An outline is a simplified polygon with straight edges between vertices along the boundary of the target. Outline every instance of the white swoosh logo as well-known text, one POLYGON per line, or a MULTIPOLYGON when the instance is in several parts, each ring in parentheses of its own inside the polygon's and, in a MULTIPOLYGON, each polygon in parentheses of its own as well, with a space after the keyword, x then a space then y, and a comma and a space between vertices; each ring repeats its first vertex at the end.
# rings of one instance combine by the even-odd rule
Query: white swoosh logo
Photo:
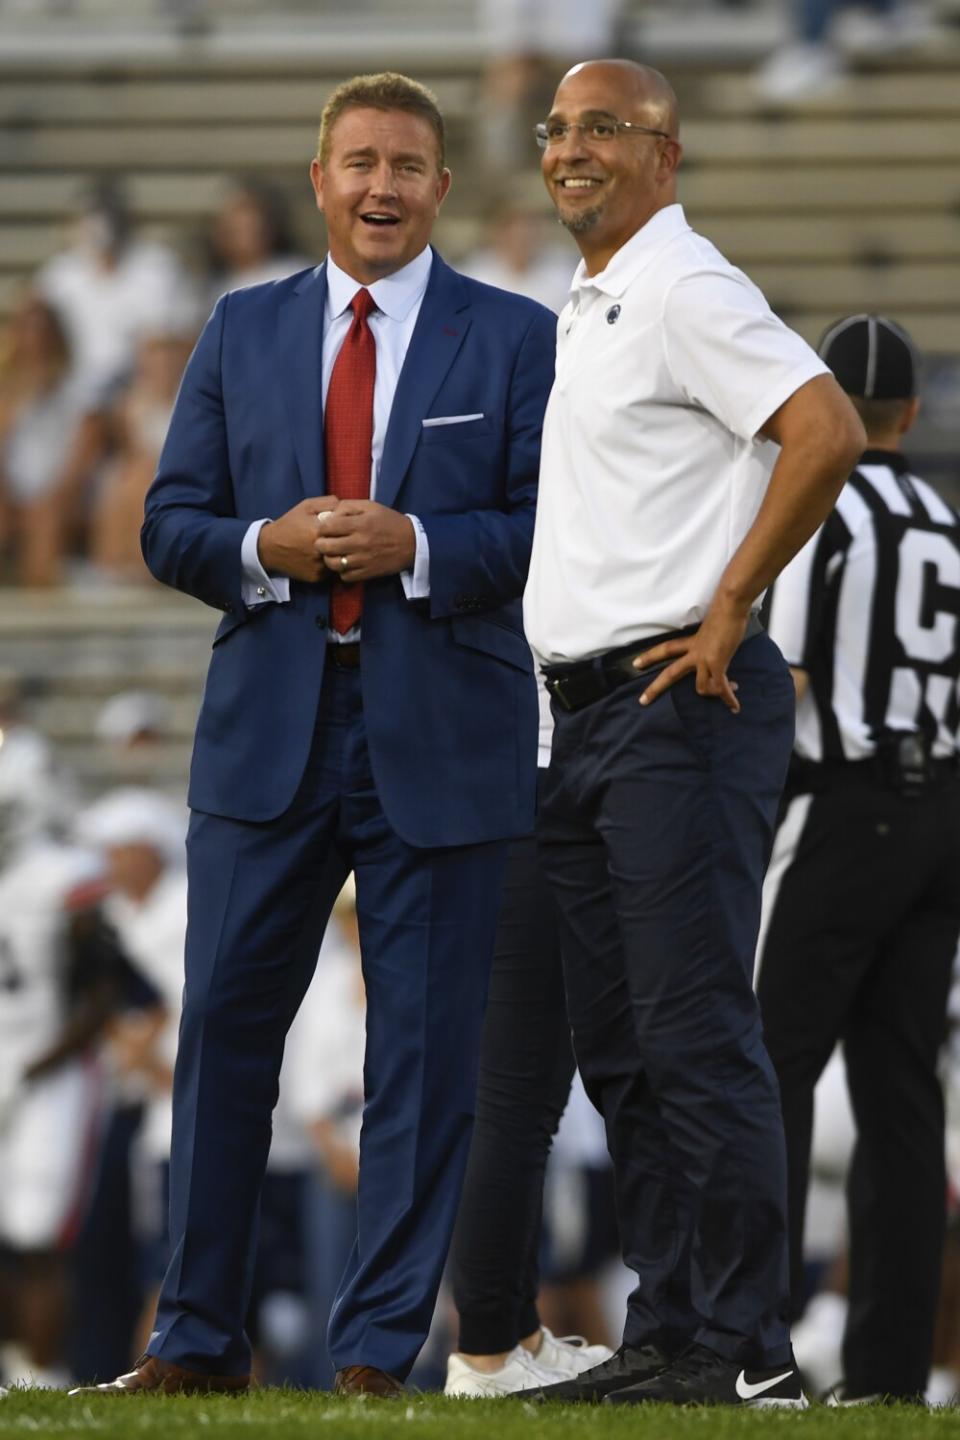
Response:
POLYGON ((744 1371, 742 1369, 737 1378, 735 1386, 738 1397, 744 1400, 748 1400, 756 1397, 775 1386, 792 1375, 792 1369, 784 1373, 754 1384, 747 1382, 744 1371))

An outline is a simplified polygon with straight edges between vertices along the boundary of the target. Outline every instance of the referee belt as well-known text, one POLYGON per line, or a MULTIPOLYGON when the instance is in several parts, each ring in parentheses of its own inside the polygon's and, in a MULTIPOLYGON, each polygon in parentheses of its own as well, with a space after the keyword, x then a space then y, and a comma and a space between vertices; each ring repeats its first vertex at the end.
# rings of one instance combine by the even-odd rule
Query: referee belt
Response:
MULTIPOLYGON (((639 680, 649 672, 671 662, 665 660, 638 671, 633 663, 637 657, 661 644, 694 635, 701 627, 697 624, 630 643, 583 661, 542 666, 546 688, 552 699, 566 712, 577 712, 626 684, 639 680)), ((751 614, 743 638, 744 642, 762 632, 763 628, 756 614, 751 614)))
POLYGON ((859 760, 836 760, 817 762, 799 759, 795 755, 791 761, 786 786, 787 794, 823 794, 831 791, 870 788, 891 790, 908 797, 921 795, 948 784, 960 777, 960 759, 957 755, 946 757, 928 757, 914 768, 895 764, 886 756, 876 754, 859 760))

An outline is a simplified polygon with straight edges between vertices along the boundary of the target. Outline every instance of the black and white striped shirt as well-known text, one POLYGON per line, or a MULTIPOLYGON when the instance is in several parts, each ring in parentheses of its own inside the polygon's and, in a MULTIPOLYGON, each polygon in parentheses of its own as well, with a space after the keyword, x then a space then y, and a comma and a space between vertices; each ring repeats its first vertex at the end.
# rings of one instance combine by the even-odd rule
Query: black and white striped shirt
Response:
POLYGON ((901 454, 868 449, 848 481, 832 514, 779 577, 767 601, 768 631, 790 664, 809 673, 810 684, 798 707, 796 752, 810 761, 858 760, 873 755, 879 739, 894 732, 920 732, 929 738, 934 756, 952 756, 957 749, 960 661, 960 517, 927 484, 911 474, 901 454))

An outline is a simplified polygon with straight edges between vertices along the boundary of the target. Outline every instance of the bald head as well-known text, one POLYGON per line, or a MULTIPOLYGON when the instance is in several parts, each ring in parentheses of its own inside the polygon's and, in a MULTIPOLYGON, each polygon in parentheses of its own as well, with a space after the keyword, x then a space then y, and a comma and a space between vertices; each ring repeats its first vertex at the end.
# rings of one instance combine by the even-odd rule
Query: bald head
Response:
POLYGON ((677 98, 673 88, 662 73, 652 67, 627 59, 606 59, 579 63, 566 72, 558 89, 558 97, 568 81, 578 78, 612 90, 630 100, 646 114, 645 123, 677 140, 679 133, 679 115, 677 98))
POLYGON ((562 224, 575 236, 590 274, 598 274, 622 245, 660 210, 677 202, 676 174, 683 155, 678 136, 678 105, 673 89, 660 72, 629 60, 609 59, 579 63, 570 69, 560 82, 542 134, 542 174, 562 224))

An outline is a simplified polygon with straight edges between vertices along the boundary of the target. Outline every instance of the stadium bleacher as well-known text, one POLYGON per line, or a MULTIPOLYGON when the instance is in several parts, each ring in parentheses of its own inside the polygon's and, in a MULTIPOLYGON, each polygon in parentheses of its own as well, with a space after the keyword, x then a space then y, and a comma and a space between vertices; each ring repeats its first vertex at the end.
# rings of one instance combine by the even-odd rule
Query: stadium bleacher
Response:
MULTIPOLYGON (((0 0, 0 316, 8 312, 36 266, 56 251, 78 193, 91 174, 122 174, 143 233, 179 243, 198 236, 219 202, 224 176, 238 172, 268 175, 292 201, 298 241, 307 254, 322 254, 322 238, 305 178, 324 96, 345 75, 386 65, 409 70, 435 87, 449 120, 454 186, 437 234, 442 248, 455 260, 476 244, 498 182, 474 164, 471 142, 477 122, 484 51, 471 0, 340 0, 266 7, 248 0, 171 0, 132 8, 111 0, 50 4, 0 0)), ((960 356, 960 0, 941 0, 942 36, 936 46, 860 66, 835 96, 782 112, 762 108, 746 82, 752 66, 783 35, 784 7, 769 0, 723 6, 692 0, 645 4, 627 6, 624 34, 628 52, 667 68, 681 95, 686 156, 681 195, 694 224, 751 273, 791 324, 812 341, 843 310, 878 307, 896 314, 931 358, 933 401, 919 444, 949 489, 960 442, 958 407, 936 403, 936 393, 957 395, 960 356)), ((90 718, 103 695, 131 684, 156 686, 176 700, 178 732, 163 763, 168 775, 182 774, 213 617, 199 607, 153 588, 81 592, 68 609, 49 595, 0 592, 0 668, 58 679, 33 708, 93 790, 100 784, 102 759, 90 737, 90 718)), ((540 193, 532 143, 529 159, 531 193, 540 193)))

